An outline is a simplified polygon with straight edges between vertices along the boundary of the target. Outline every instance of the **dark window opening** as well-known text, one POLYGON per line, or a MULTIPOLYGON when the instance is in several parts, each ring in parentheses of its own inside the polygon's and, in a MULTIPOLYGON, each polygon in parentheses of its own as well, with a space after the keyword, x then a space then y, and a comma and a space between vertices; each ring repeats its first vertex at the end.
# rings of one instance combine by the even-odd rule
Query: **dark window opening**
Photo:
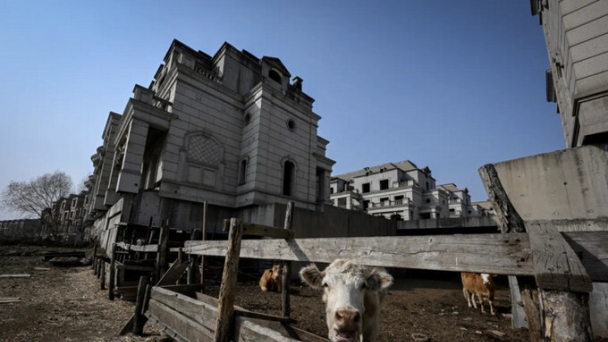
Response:
POLYGON ((370 183, 366 183, 362 184, 362 193, 369 193, 370 191, 370 183))
POLYGON ((363 200, 363 208, 364 210, 368 209, 370 201, 369 203, 369 200, 365 200, 364 202, 363 200))
POLYGON ((389 187, 389 180, 387 179, 383 180, 381 180, 380 183, 380 190, 387 190, 389 187))
POLYGON ((282 194, 286 196, 292 196, 294 176, 295 166, 292 162, 288 161, 286 161, 284 165, 283 184, 283 190, 282 194))
POLYGON ((242 185, 246 183, 247 164, 247 160, 245 159, 243 159, 240 164, 239 175, 239 180, 238 185, 242 185))
POLYGON ((420 219, 431 219, 431 213, 420 213, 420 219))
POLYGON ((270 70, 269 73, 269 78, 280 84, 281 82, 281 75, 275 70, 270 70))
POLYGON ((289 121, 288 119, 287 125, 288 129, 292 131, 295 130, 296 126, 295 121, 291 119, 289 121))

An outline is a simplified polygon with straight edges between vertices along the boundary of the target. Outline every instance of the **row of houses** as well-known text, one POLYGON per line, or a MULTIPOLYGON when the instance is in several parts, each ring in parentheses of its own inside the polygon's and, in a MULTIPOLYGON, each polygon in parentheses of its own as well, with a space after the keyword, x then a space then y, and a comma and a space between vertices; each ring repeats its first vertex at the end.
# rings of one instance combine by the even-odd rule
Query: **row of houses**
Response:
POLYGON ((330 185, 330 196, 333 206, 354 210, 364 211, 371 215, 397 220, 412 220, 450 218, 461 218, 493 215, 493 211, 488 201, 472 203, 467 188, 460 189, 453 183, 437 185, 429 167, 419 168, 412 161, 407 160, 397 163, 387 163, 332 177, 330 185))

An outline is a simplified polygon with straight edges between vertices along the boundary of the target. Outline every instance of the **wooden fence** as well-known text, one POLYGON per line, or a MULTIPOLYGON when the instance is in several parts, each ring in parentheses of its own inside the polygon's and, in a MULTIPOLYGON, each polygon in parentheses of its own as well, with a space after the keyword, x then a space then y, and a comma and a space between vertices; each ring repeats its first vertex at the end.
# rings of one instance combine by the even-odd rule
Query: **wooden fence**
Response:
MULTIPOLYGON (((234 302, 238 258, 330 263, 337 258, 351 258, 362 264, 377 266, 460 272, 464 271, 530 277, 538 287, 560 293, 589 293, 592 289, 592 281, 608 282, 608 231, 598 232, 577 232, 559 233, 550 220, 525 223, 528 233, 389 237, 295 239, 291 232, 283 229, 249 224, 233 218, 230 222, 229 241, 186 241, 182 251, 190 255, 227 257, 218 301, 199 293, 190 297, 167 292, 156 287, 151 290, 150 304, 144 311, 147 316, 165 327, 173 337, 181 341, 293 341, 295 336, 277 332, 289 319, 289 309, 282 318, 255 313, 257 320, 245 317, 243 309, 235 309, 234 302), (275 239, 241 239, 244 230, 247 234, 274 236, 275 239), (264 334, 275 336, 271 339, 264 334), (259 338, 253 332, 261 334, 259 338)), ((546 336, 539 337, 540 331, 530 330, 531 340, 542 340, 546 336)), ((565 324, 560 331, 569 334, 578 326, 565 324)), ((319 337, 302 336, 298 335, 295 340, 325 340, 319 337)), ((586 309, 582 306, 574 308, 574 312, 586 309)), ((558 303, 554 305, 570 306, 574 304, 558 303)), ((580 340, 587 341, 585 333, 580 340)))

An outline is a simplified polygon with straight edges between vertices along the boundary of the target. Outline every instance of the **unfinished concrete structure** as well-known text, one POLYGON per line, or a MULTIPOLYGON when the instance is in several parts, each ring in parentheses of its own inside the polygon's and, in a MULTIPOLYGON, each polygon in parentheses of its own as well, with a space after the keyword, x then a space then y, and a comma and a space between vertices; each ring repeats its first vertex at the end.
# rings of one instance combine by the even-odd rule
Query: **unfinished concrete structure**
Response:
POLYGON ((575 147, 589 144, 608 143, 608 2, 597 0, 531 0, 532 14, 539 17, 545 36, 550 65, 547 75, 547 100, 557 102, 563 126, 567 147, 575 147))
POLYGON ((171 226, 186 230, 201 226, 203 202, 207 202, 213 214, 207 219, 219 221, 229 215, 219 214, 275 203, 294 201, 297 207, 308 210, 320 210, 329 200, 329 178, 334 161, 325 156, 327 141, 316 134, 321 117, 312 111, 314 99, 303 92, 302 79, 296 76, 290 82, 291 74, 278 58, 270 57, 259 58, 244 50, 239 51, 226 42, 213 56, 194 50, 175 39, 171 45, 151 84, 147 87, 136 85, 123 113, 110 113, 102 136, 104 143, 91 158, 95 169, 88 183, 90 192, 89 217, 97 232, 106 232, 118 223, 148 225, 151 217, 153 224, 159 226, 161 219, 169 219, 171 226))
POLYGON ((426 167, 421 169, 408 160, 395 163, 387 163, 332 177, 331 182, 330 197, 333 205, 339 207, 351 210, 361 210, 375 216, 380 216, 388 219, 407 220, 471 217, 489 214, 480 206, 472 204, 467 189, 460 189, 454 184, 437 185, 430 168, 426 167))

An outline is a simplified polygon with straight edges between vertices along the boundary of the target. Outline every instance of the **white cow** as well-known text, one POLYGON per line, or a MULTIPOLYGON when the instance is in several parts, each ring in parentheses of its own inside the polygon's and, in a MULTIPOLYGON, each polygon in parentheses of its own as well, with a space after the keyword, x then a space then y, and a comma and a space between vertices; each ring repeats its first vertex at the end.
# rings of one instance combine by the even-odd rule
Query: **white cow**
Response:
POLYGON ((323 300, 326 304, 326 318, 328 329, 328 338, 334 342, 353 342, 357 341, 374 342, 379 332, 380 303, 387 289, 393 282, 393 277, 382 268, 364 266, 347 259, 337 259, 321 272, 314 264, 301 269, 300 276, 303 282, 316 289, 324 289, 323 300))

